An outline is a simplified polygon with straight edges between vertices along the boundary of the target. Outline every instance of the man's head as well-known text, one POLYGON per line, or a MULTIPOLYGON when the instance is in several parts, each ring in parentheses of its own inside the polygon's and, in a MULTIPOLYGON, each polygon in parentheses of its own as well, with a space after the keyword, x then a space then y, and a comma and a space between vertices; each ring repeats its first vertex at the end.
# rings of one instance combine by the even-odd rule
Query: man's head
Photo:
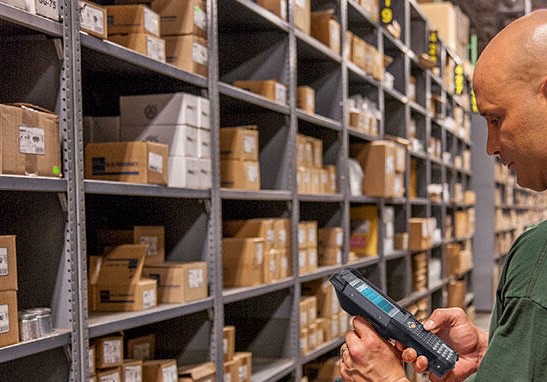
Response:
POLYGON ((489 155, 498 155, 504 164, 514 171, 519 185, 538 191, 547 190, 547 9, 531 13, 513 22, 492 39, 479 58, 474 72, 473 85, 480 113, 486 118, 488 125, 488 140, 486 150, 489 155))

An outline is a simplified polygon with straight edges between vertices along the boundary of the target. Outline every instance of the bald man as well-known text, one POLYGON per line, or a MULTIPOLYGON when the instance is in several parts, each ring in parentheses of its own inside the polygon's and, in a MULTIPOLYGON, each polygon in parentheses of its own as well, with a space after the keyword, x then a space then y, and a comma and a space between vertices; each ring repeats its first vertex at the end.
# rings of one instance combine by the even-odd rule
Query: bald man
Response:
MULTIPOLYGON (((461 381, 490 382, 547 381, 547 220, 522 234, 513 245, 507 257, 497 290, 496 299, 488 336, 472 324, 460 308, 436 309, 423 327, 442 338, 458 352, 460 357, 454 369, 441 379, 429 374, 432 381, 461 381)), ((541 10, 516 20, 500 32, 483 51, 474 71, 473 85, 480 113, 486 118, 488 127, 487 154, 499 156, 503 164, 515 173, 519 185, 537 191, 547 190, 547 10, 541 10)), ((357 316, 353 321, 353 330, 346 334, 346 342, 341 349, 341 373, 344 381, 393 382, 407 382, 401 360, 413 362, 417 371, 427 371, 427 360, 424 356, 417 357, 414 349, 404 349, 398 344, 396 348, 381 338, 363 318, 357 316)))

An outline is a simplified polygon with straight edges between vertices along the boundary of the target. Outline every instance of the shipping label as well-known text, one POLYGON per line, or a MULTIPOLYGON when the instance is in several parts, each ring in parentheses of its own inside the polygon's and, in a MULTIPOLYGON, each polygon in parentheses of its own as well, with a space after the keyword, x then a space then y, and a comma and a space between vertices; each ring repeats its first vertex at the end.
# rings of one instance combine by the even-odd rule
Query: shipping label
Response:
POLYGON ((6 333, 10 331, 9 312, 9 305, 7 304, 4 304, 0 305, 0 333, 6 333))
POLYGON ((9 274, 8 255, 7 248, 0 248, 0 276, 6 276, 9 274))
POLYGON ((286 104, 287 102, 286 88, 284 85, 276 83, 275 86, 275 100, 277 103, 286 104))
POLYGON ((243 366, 239 366, 238 371, 239 379, 240 381, 244 381, 247 380, 248 372, 248 370, 247 365, 241 365, 243 366))
POLYGON ((202 65, 207 65, 208 61, 208 56, 207 47, 204 46, 198 43, 194 42, 192 46, 192 57, 193 61, 202 65))
POLYGON ((163 382, 177 382, 178 380, 178 373, 177 366, 175 365, 170 365, 170 366, 162 368, 162 370, 163 382))
POLYGON ((140 343, 142 344, 138 344, 133 347, 133 357, 136 359, 146 360, 151 359, 151 347, 150 343, 140 343))
POLYGON ((122 359, 121 348, 121 340, 108 340, 103 343, 103 359, 105 364, 115 364, 120 363, 122 359))
POLYGON ((146 35, 147 56, 158 61, 165 62, 165 46, 163 41, 155 37, 146 35))
POLYGON ((125 377, 124 382, 141 382, 142 380, 142 367, 139 365, 126 365, 128 366, 124 366, 124 375, 125 377))
POLYGON ((157 35, 161 34, 160 33, 159 23, 159 19, 158 15, 153 12, 153 11, 146 7, 144 7, 144 29, 152 34, 157 35))
POLYGON ((286 244, 287 240, 287 233, 285 229, 282 229, 278 231, 278 238, 280 243, 285 244, 286 244))
POLYGON ((262 243, 257 243, 256 248, 256 265, 258 266, 262 264, 263 262, 263 251, 264 251, 262 243))
POLYGON ((268 229, 266 233, 266 242, 273 244, 275 240, 275 231, 272 229, 268 229))
POLYGON ((228 341, 225 337, 223 340, 223 354, 226 355, 227 355, 228 347, 228 341))
POLYGON ((163 160, 162 156, 155 153, 150 152, 148 156, 148 167, 150 171, 152 171, 156 172, 160 174, 163 174, 163 160))
POLYGON ((143 292, 143 308, 146 309, 156 306, 156 293, 154 289, 146 291, 143 292))
POLYGON ((300 250, 299 253, 299 265, 300 267, 304 267, 306 264, 306 260, 307 254, 306 250, 300 250))
POLYGON ((283 257, 281 260, 281 267, 285 275, 288 270, 288 265, 289 267, 288 260, 286 257, 283 257))
POLYGON ((256 182, 258 178, 258 168, 256 163, 248 163, 246 167, 247 167, 247 180, 252 183, 256 182))
POLYGON ((193 289, 202 287, 204 283, 203 270, 201 269, 190 269, 188 273, 188 284, 189 288, 193 289))
POLYGON ((224 373, 224 382, 231 382, 231 374, 229 371, 228 373, 224 373))
POLYGON ((80 2, 80 6, 81 5, 79 14, 80 16, 80 26, 85 29, 93 31, 104 36, 105 32, 104 28, 105 24, 103 14, 100 10, 92 7, 80 2))
POLYGON ((197 28, 203 31, 206 31, 207 25, 206 13, 202 10, 200 6, 195 6, 194 9, 194 23, 197 28))
POLYGON ((313 266, 315 266, 317 263, 317 253, 315 249, 309 249, 309 264, 313 266))
POLYGON ((148 256, 154 256, 158 255, 158 237, 154 236, 141 236, 140 239, 140 244, 144 244, 148 246, 147 255, 148 256))
POLYGON ((22 125, 19 128, 19 152, 22 154, 45 155, 45 133, 44 129, 22 125))
POLYGON ((243 140, 243 149, 245 153, 252 153, 257 150, 256 149, 255 141, 254 136, 248 135, 244 135, 243 140))

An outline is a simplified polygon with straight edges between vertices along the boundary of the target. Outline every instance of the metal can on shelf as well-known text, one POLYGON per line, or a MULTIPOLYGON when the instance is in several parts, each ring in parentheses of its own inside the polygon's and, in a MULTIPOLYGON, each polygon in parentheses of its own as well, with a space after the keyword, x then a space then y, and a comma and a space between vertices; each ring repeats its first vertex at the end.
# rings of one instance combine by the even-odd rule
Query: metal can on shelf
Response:
POLYGON ((30 312, 24 311, 20 311, 18 315, 19 317, 19 333, 20 341, 26 341, 38 338, 40 335, 40 331, 38 318, 36 314, 30 312))
POLYGON ((35 314, 38 320, 39 337, 46 336, 52 332, 52 325, 51 308, 42 307, 40 308, 36 308, 28 309, 24 312, 35 314))

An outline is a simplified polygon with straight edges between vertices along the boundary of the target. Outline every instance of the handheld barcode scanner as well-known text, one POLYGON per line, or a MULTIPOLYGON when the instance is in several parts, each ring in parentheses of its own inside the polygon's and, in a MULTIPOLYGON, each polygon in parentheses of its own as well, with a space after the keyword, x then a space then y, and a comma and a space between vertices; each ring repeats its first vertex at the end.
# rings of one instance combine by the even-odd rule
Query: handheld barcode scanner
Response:
POLYGON ((333 285, 342 308, 351 315, 360 315, 367 319, 379 334, 386 340, 396 340, 408 347, 414 348, 418 355, 423 355, 428 359, 430 371, 437 376, 441 377, 453 368, 458 358, 458 354, 436 335, 424 329, 412 314, 400 306, 368 281, 357 271, 349 267, 333 274, 329 280, 333 285))

